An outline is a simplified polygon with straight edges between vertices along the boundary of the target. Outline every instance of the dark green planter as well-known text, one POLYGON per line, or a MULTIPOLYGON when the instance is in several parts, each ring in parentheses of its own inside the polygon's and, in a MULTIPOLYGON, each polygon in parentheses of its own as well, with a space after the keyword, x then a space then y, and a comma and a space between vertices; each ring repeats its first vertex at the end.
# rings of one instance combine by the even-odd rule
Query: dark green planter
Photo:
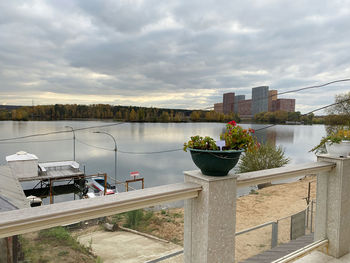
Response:
POLYGON ((219 151, 209 150, 189 149, 191 154, 192 159, 196 166, 201 170, 204 175, 215 176, 226 176, 231 169, 235 167, 239 159, 240 155, 244 150, 231 150, 219 151))

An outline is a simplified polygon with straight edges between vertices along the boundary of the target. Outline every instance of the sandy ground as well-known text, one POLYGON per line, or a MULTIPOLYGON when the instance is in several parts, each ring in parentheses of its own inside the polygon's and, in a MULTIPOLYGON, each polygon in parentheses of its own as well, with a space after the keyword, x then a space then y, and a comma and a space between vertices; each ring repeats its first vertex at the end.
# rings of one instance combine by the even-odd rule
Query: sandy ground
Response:
POLYGON ((123 231, 109 232, 99 230, 99 231, 88 233, 78 237, 79 241, 86 246, 91 246, 92 250, 96 255, 100 256, 104 263, 120 262, 133 263, 145 262, 183 249, 182 247, 169 242, 168 243, 151 239, 143 236, 123 231))
MULTIPOLYGON (((271 221, 276 221, 282 218, 286 218, 279 221, 278 228, 278 243, 284 243, 289 241, 290 233, 290 215, 294 214, 306 209, 307 205, 305 199, 307 196, 309 182, 311 182, 311 198, 315 200, 316 194, 316 177, 310 176, 300 181, 286 184, 276 185, 259 190, 257 194, 252 194, 242 197, 237 200, 236 227, 236 232, 271 221)), ((241 235, 236 238, 236 260, 239 261, 248 258, 261 252, 270 249, 271 239, 271 225, 260 229, 252 231, 249 233, 241 235)))
MULTIPOLYGON (((258 190, 256 194, 251 194, 237 199, 236 228, 236 232, 271 221, 275 221, 285 217, 289 218, 279 221, 279 243, 289 242, 290 217, 289 216, 306 209, 306 204, 305 197, 307 197, 308 185, 311 181, 311 197, 315 200, 316 190, 316 186, 315 177, 309 176, 297 182, 277 185, 258 190)), ((148 259, 157 258, 175 251, 181 249, 181 247, 173 244, 166 244, 130 233, 120 232, 111 233, 99 231, 93 234, 92 243, 91 240, 91 234, 86 234, 80 237, 81 242, 88 245, 91 242, 93 251, 104 260, 102 262, 144 262, 148 259)), ((250 257, 270 248, 271 240, 271 225, 255 231, 241 235, 236 238, 236 261, 240 261, 250 257)), ((171 222, 167 222, 154 230, 151 234, 170 241, 176 239, 176 243, 183 244, 183 208, 176 209, 169 209, 167 213, 168 218, 172 214, 177 215, 176 221, 171 222)), ((162 262, 166 263, 182 262, 182 255, 162 262)), ((157 213, 156 216, 161 217, 161 213, 157 213)))

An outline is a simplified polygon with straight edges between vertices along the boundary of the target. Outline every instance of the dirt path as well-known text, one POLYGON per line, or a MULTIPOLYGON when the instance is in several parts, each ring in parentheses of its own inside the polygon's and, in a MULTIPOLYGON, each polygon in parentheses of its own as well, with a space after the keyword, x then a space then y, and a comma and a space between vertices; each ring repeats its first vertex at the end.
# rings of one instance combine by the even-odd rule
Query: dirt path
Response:
POLYGON ((170 242, 157 241, 140 235, 122 231, 112 232, 107 232, 99 230, 101 231, 92 232, 79 236, 78 240, 86 246, 91 247, 94 254, 99 255, 104 263, 120 262, 127 263, 135 263, 144 262, 161 257, 170 253, 178 251, 183 248, 170 242))

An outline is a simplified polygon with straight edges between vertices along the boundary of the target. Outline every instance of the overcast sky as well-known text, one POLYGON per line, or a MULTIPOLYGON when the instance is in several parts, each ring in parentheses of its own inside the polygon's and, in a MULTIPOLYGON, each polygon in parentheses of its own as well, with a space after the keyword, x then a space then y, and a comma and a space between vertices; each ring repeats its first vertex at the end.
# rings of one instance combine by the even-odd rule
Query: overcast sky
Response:
MULTIPOLYGON (((200 109, 222 101, 222 93, 233 92, 251 97, 251 87, 266 85, 281 92, 350 77, 350 1, 297 0, 289 1, 276 0, 214 1, 173 0, 161 1, 102 0, 96 1, 84 0, 10 1, 0 0, 0 104, 23 105, 39 104, 70 103, 86 104, 101 103, 143 106, 200 109)), ((296 98, 296 109, 304 113, 318 107, 334 102, 334 95, 349 91, 350 82, 280 97, 284 98, 296 98)))

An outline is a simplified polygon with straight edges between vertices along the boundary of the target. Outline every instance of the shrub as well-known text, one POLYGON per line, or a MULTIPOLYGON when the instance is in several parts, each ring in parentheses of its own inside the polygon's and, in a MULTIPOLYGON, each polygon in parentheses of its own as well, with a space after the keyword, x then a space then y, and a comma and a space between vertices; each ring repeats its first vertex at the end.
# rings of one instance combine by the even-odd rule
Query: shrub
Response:
POLYGON ((137 225, 138 227, 141 221, 142 221, 144 216, 142 208, 137 210, 133 210, 133 211, 126 212, 126 222, 124 226, 131 228, 137 228, 137 225))
POLYGON ((276 147, 272 145, 267 143, 268 144, 261 144, 255 151, 247 152, 241 157, 241 161, 238 168, 239 172, 241 173, 254 171, 267 169, 280 167, 286 165, 290 160, 289 158, 285 157, 283 148, 280 146, 276 147))

